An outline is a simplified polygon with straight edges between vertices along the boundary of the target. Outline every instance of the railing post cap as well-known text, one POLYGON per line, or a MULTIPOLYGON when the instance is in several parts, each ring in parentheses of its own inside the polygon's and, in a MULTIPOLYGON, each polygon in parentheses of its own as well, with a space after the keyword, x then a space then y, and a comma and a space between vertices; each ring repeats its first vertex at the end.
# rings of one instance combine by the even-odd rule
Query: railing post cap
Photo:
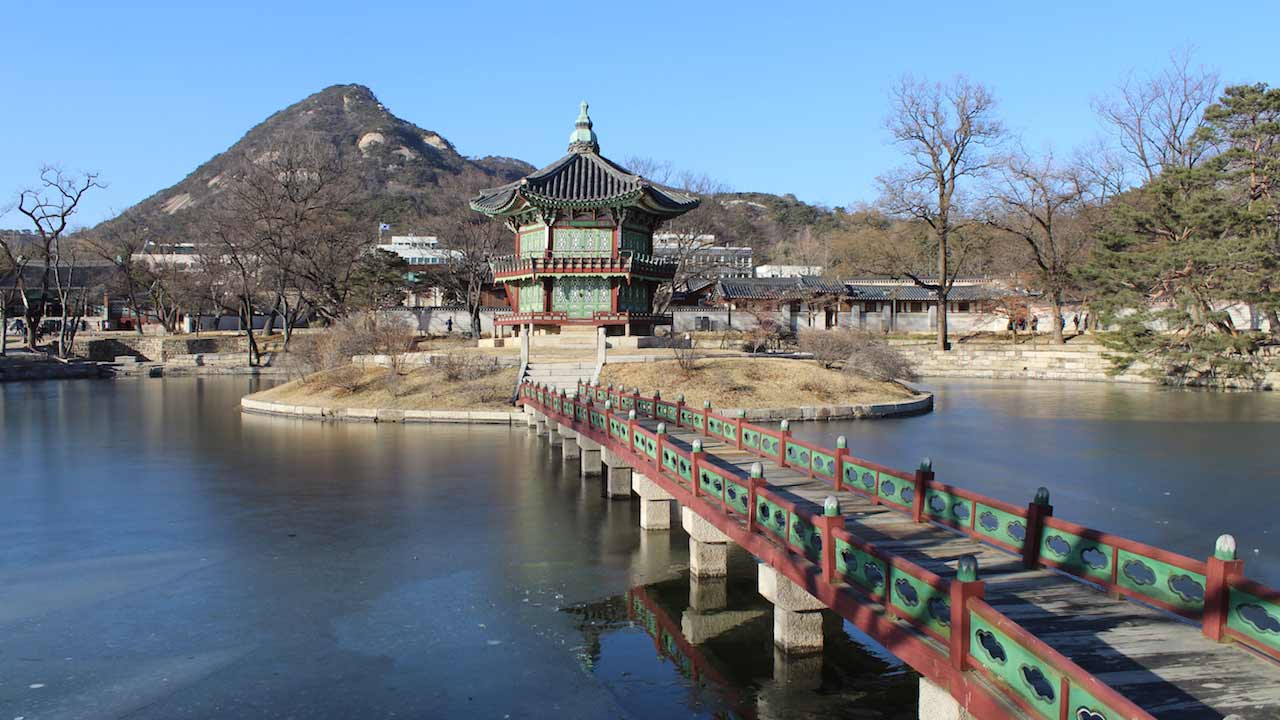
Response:
POLYGON ((972 582, 978 580, 978 571, 979 567, 977 558, 971 554, 960 558, 957 564, 957 572, 956 579, 961 582, 972 582))
POLYGON ((1033 503, 1038 506, 1048 506, 1050 503, 1050 493, 1048 489, 1042 486, 1037 489, 1034 498, 1033 503))
POLYGON ((608 390, 612 390, 614 388, 614 384, 611 382, 610 382, 607 387, 608 390))
POLYGON ((739 409, 737 412, 737 417, 744 419, 746 418, 747 413, 746 409, 739 409))
POLYGON ((703 406, 706 410, 711 408, 711 402, 708 398, 708 400, 704 400, 703 406))
POLYGON ((653 395, 653 399, 657 400, 661 398, 660 389, 655 389, 653 395))
POLYGON ((605 408, 606 412, 613 410, 613 404, 611 399, 605 401, 604 410, 605 408))
POLYGON ((683 393, 679 393, 676 398, 678 403, 684 403, 685 401, 685 397, 683 393))
POLYGON ((824 501, 824 516, 833 517, 840 515, 840 506, 838 498, 833 495, 828 495, 824 501))
POLYGON ((924 457, 921 461, 919 467, 920 470, 926 472, 932 472, 932 461, 930 457, 924 457))
POLYGON ((703 444, 701 439, 694 439, 691 446, 691 452, 695 453, 699 453, 703 452, 703 444))
POLYGON ((847 440, 845 435, 838 436, 836 441, 836 445, 838 449, 847 449, 847 440))
POLYGON ((759 462, 754 462, 750 468, 750 478, 763 478, 763 465, 759 462))
POLYGON ((637 418, 637 414, 635 409, 630 409, 628 415, 628 419, 633 421, 637 418))
POLYGON ((788 419, 782 419, 779 424, 781 431, 785 432, 789 431, 790 424, 788 419))
POLYGON ((663 435, 667 433, 667 428, 665 422, 660 422, 657 426, 656 430, 656 434, 663 435))
POLYGON ((1222 534, 1217 539, 1215 544, 1214 557, 1217 559, 1227 561, 1233 561, 1237 559, 1237 542, 1233 535, 1229 534, 1222 534))

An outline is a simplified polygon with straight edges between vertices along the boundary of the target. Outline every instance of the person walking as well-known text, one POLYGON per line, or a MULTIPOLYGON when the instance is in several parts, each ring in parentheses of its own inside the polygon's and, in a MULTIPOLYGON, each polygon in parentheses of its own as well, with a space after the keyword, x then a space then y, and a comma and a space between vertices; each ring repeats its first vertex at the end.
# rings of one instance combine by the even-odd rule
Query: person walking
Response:
POLYGON ((1072 320, 1074 328, 1074 332, 1078 335, 1080 332, 1080 319, 1078 314, 1074 315, 1072 320))
POLYGON ((453 321, 452 317, 446 318, 446 331, 448 334, 452 334, 453 325, 453 321))
POLYGON ((1030 325, 1031 331, 1034 335, 1038 330, 1038 316, 1032 315, 1030 325))

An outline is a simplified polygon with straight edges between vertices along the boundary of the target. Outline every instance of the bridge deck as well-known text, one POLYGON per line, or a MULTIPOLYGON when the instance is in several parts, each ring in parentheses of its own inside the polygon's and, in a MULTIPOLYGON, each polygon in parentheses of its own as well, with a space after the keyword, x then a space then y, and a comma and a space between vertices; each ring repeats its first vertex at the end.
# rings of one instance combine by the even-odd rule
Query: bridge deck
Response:
MULTIPOLYGON (((820 514, 824 498, 837 494, 847 530, 944 578, 955 578, 955 561, 968 554, 978 558, 988 604, 1158 718, 1195 720, 1238 713, 1246 719, 1280 716, 1280 666, 1235 645, 1214 643, 1203 637, 1200 627, 1169 613, 1111 595, 1083 581, 1052 570, 1025 570, 1019 557, 935 523, 918 523, 855 492, 835 492, 828 483, 690 429, 668 427, 668 439, 685 450, 698 438, 708 456, 747 472, 754 462, 762 462, 770 489, 820 514)), ((659 421, 645 418, 637 423, 655 431, 659 421)))

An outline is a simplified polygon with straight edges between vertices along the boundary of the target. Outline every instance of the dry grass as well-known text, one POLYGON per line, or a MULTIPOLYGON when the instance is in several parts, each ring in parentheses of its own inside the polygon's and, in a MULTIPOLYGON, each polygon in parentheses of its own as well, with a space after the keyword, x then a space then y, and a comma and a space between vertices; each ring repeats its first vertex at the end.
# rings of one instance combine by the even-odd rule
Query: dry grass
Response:
POLYGON ((850 405, 902 400, 912 396, 909 392, 895 383, 875 381, 819 367, 814 361, 758 358, 705 358, 698 361, 694 372, 686 377, 675 361, 605 365, 600 382, 641 388, 642 394, 649 395, 656 388, 661 390, 663 397, 673 400, 679 392, 684 394, 687 403, 700 407, 704 400, 710 400, 714 407, 755 408, 772 408, 817 405, 850 405))
POLYGON ((510 410, 510 400, 517 372, 516 368, 504 367, 479 377, 452 381, 446 379, 442 369, 434 367, 418 368, 399 376, 394 384, 387 383, 388 369, 382 368, 360 369, 349 366, 323 372, 284 384, 250 396, 256 400, 334 408, 361 408, 415 410, 510 410))

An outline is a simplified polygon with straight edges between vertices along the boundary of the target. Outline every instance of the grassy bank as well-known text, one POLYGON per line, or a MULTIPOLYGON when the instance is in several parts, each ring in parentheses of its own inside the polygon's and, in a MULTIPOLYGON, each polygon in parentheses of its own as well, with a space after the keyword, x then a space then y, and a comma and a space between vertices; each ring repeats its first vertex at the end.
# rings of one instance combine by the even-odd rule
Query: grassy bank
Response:
POLYGON ((716 407, 755 408, 773 408, 824 405, 854 405, 909 400, 911 393, 895 383, 877 381, 834 370, 824 369, 812 361, 752 358, 704 358, 696 361, 693 371, 687 374, 675 361, 605 365, 600 382, 639 388, 643 394, 651 394, 656 387, 669 399, 683 392, 687 403, 699 406, 707 399, 716 407))
POLYGON ((517 372, 515 368, 505 367, 459 379, 449 379, 442 370, 434 366, 416 368, 403 374, 395 374, 384 368, 361 369, 348 366, 318 373, 251 395, 251 399, 298 405, 320 406, 337 409, 356 408, 414 410, 508 410, 517 372))

